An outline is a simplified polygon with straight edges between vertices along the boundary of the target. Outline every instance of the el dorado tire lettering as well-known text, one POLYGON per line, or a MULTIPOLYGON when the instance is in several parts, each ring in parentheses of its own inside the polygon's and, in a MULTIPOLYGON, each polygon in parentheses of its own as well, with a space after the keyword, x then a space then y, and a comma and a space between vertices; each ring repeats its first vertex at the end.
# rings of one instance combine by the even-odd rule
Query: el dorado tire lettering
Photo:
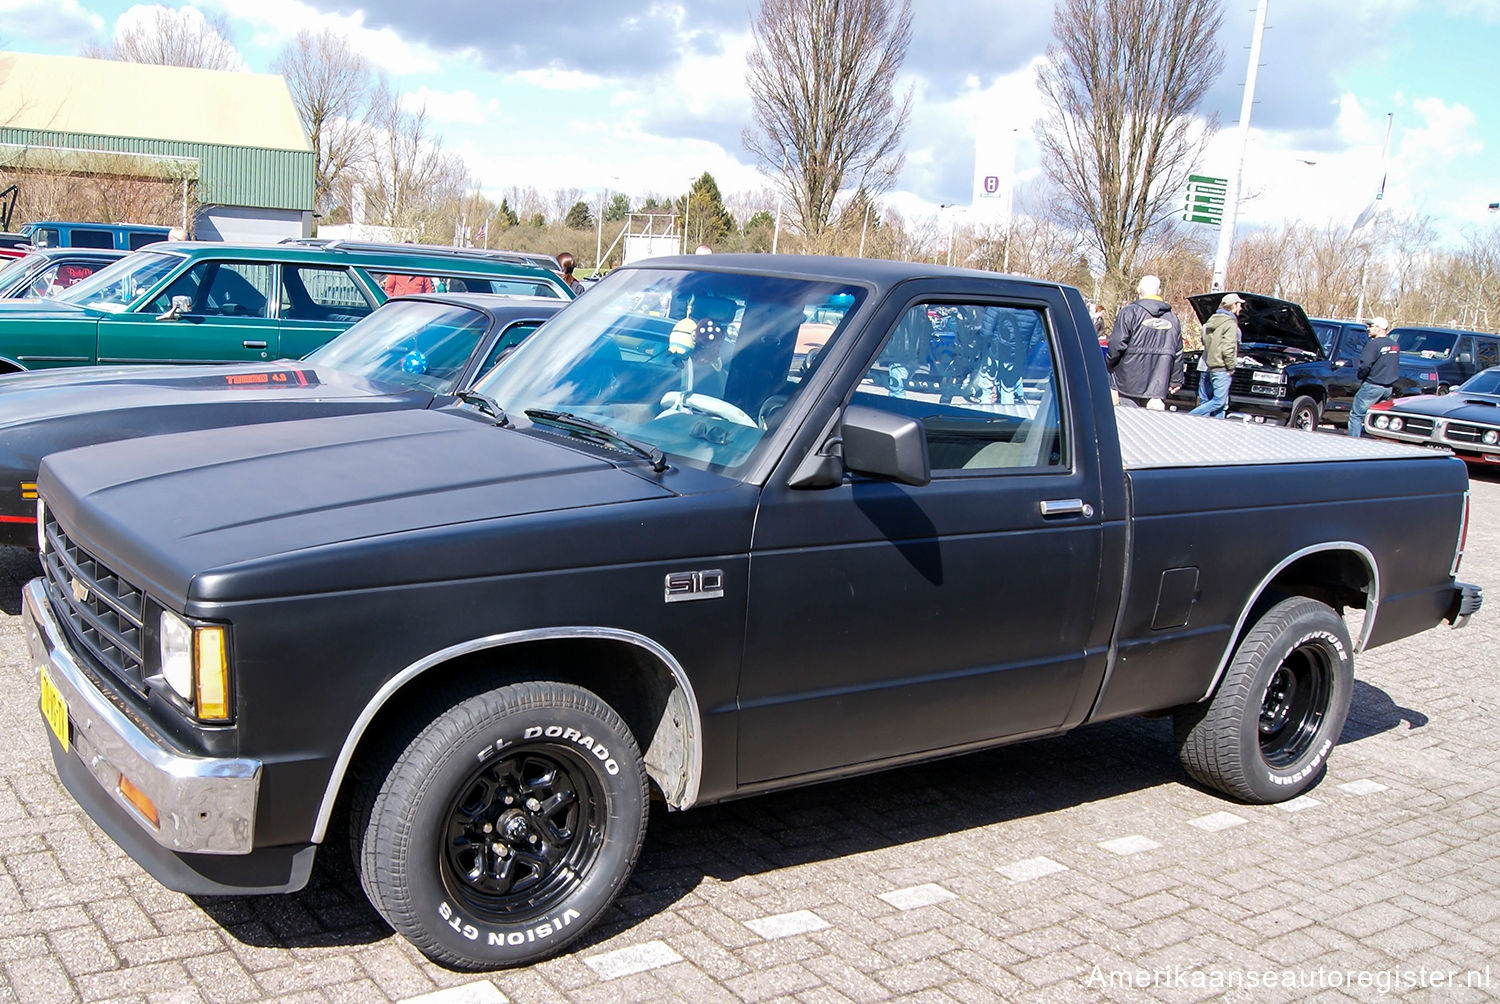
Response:
POLYGON ((523 733, 523 740, 532 740, 540 738, 552 738, 575 743, 588 751, 603 764, 606 771, 613 776, 619 773, 619 764, 611 757, 607 747, 574 728, 566 728, 552 724, 551 726, 528 726, 523 733))

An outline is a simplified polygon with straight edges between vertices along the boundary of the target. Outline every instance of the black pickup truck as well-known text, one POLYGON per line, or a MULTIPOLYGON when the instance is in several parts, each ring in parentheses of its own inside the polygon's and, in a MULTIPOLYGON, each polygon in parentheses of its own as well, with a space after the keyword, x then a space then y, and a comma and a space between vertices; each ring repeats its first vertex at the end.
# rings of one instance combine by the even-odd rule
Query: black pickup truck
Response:
MULTIPOLYGON (((1300 304, 1250 292, 1239 292, 1245 303, 1239 315, 1240 345, 1236 368, 1231 379, 1229 411, 1262 421, 1310 431, 1322 424, 1346 426, 1353 398, 1362 383, 1357 374, 1361 353, 1368 338, 1368 326, 1362 322, 1307 317, 1300 304)), ((1189 410, 1198 403, 1197 351, 1186 353, 1187 381, 1168 403, 1177 410, 1189 410)), ((1213 315, 1225 293, 1210 293, 1188 297, 1201 326, 1213 315)), ((1395 387, 1396 397, 1424 392, 1423 385, 1404 370, 1395 387)))
POLYGON ((25 587, 24 616, 56 767, 67 788, 111 836, 164 885, 195 894, 287 892, 305 884, 320 844, 346 833, 365 891, 391 925, 436 961, 471 969, 525 963, 561 949, 606 911, 635 866, 653 794, 674 809, 1060 732, 1118 716, 1170 712, 1186 774, 1241 801, 1284 801, 1316 783, 1346 719, 1355 652, 1471 615, 1480 591, 1456 581, 1468 508, 1464 463, 1407 447, 1115 407, 1083 299, 1060 284, 890 261, 716 255, 654 260, 616 271, 448 409, 385 412, 146 438, 50 455, 39 472, 44 575, 25 587), (1353 638, 1343 614, 1364 611, 1353 638))

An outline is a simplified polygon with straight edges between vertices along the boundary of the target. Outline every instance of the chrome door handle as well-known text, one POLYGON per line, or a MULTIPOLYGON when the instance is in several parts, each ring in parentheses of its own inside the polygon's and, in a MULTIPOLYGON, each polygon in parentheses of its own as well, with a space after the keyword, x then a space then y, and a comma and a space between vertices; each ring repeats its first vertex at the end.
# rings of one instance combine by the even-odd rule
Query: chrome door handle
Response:
POLYGON ((266 349, 268 344, 266 341, 250 340, 246 340, 242 342, 243 347, 250 349, 266 349))
POLYGON ((1056 517, 1075 516, 1091 517, 1094 513, 1094 507, 1080 499, 1065 499, 1063 500, 1044 500, 1039 503, 1041 515, 1048 518, 1056 517))

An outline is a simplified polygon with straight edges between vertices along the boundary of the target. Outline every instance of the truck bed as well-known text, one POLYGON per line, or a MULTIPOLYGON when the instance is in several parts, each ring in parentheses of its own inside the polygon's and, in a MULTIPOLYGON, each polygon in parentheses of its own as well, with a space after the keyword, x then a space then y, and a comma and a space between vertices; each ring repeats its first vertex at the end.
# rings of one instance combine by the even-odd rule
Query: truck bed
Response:
POLYGON ((1167 468, 1341 461, 1355 459, 1396 459, 1424 455, 1432 456, 1432 451, 1365 437, 1357 439, 1341 434, 1320 434, 1235 420, 1219 420, 1132 407, 1115 408, 1124 468, 1128 470, 1167 468))

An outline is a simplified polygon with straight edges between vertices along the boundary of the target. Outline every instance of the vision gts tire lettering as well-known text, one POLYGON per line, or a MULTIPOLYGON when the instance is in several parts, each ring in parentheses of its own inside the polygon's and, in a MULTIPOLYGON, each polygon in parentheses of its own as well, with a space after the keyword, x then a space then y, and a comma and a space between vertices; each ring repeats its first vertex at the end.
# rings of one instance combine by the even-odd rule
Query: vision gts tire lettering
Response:
POLYGON ((644 837, 648 811, 646 777, 639 750, 620 718, 596 694, 554 681, 512 684, 468 699, 443 712, 395 755, 388 772, 367 782, 373 787, 356 822, 360 878, 367 895, 392 926, 432 960, 455 968, 480 969, 526 964, 556 952, 587 930, 611 904, 632 871, 644 837))
POLYGON ((1176 709, 1173 728, 1183 766, 1197 781, 1250 803, 1273 803, 1293 798, 1316 783, 1342 730, 1352 697, 1352 647, 1343 620, 1328 606, 1303 596, 1277 602, 1244 637, 1210 701, 1176 709))

